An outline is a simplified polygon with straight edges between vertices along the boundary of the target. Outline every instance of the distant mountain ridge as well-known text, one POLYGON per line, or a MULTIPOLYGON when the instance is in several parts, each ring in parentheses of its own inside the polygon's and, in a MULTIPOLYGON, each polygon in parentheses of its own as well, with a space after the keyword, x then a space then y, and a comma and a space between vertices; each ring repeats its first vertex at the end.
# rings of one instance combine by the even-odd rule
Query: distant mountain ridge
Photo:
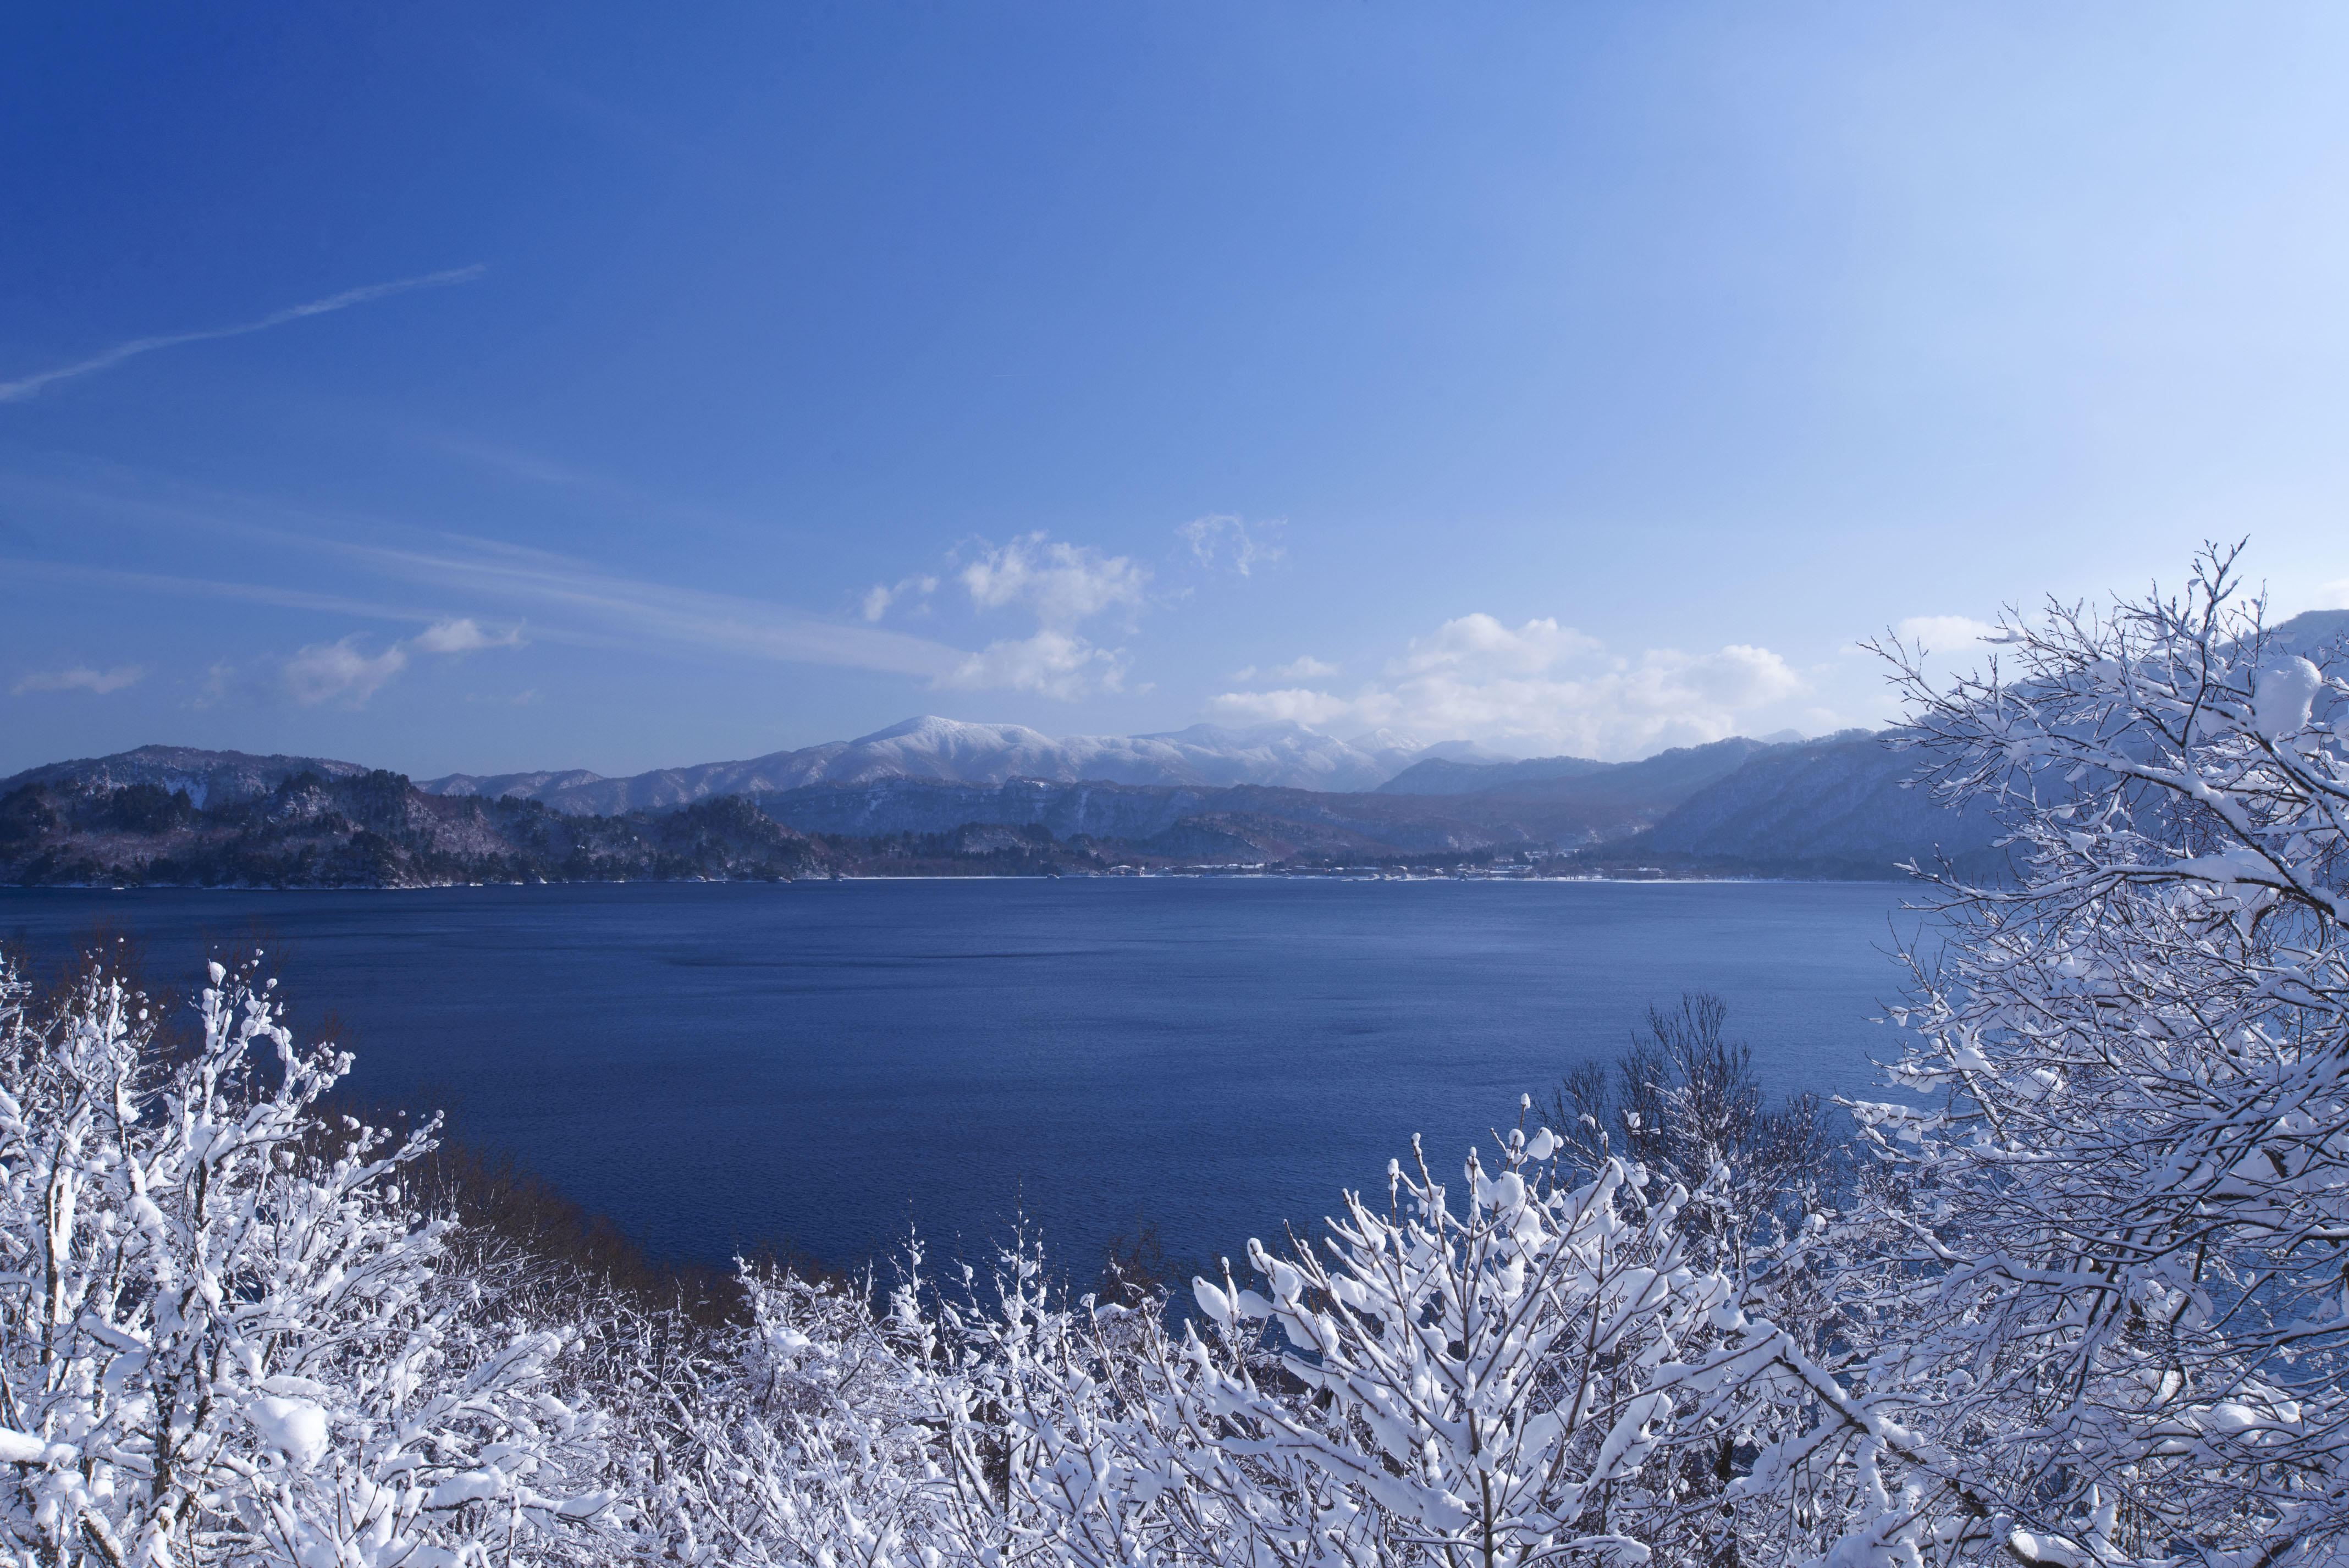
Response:
POLYGON ((1909 783, 1921 760, 1886 743, 1892 732, 1850 731, 1802 744, 1764 748, 1738 769, 1693 792, 1644 831, 1582 851, 1582 859, 1600 869, 1636 864, 1690 873, 1843 880, 1898 880, 1902 863, 1948 863, 1963 876, 1996 882, 2014 870, 1996 841, 2002 827, 1981 801, 1957 812, 1940 804, 1928 789, 1909 783))
MULTIPOLYGON (((797 877, 824 872, 839 859, 735 797, 659 814, 616 819, 566 816, 534 801, 435 797, 419 792, 401 775, 331 764, 335 773, 300 767, 258 795, 212 789, 211 805, 199 807, 186 788, 147 779, 119 782, 119 770, 98 768, 26 782, 20 774, 0 796, 0 880, 22 885, 170 885, 310 887, 419 887, 484 882, 615 881, 797 877)), ((232 773, 251 763, 321 762, 315 758, 242 758, 232 773)))
POLYGON ((1176 855, 1234 855, 1254 861, 1288 859, 1298 853, 1423 854, 1526 844, 1529 837, 1518 829, 1450 817, 1424 801, 1393 799, 1368 792, 1305 791, 1272 786, 1164 786, 1016 780, 995 786, 898 778, 850 785, 832 784, 748 798, 780 823, 803 834, 863 838, 910 833, 935 834, 974 824, 1042 828, 1058 840, 1090 839, 1143 846, 1167 844, 1187 830, 1186 847, 1155 851, 1176 855))
POLYGON ((1282 860, 1299 853, 1381 855, 1578 846, 1621 837, 1653 823, 1696 791, 1733 772, 1764 747, 1733 738, 1627 764, 1585 764, 1591 771, 1568 777, 1515 776, 1514 787, 1448 793, 1304 790, 1268 785, 1174 786, 1015 779, 994 785, 903 777, 810 786, 749 796, 780 822, 804 833, 854 837, 944 832, 969 823, 1042 828, 1060 839, 1086 838, 1154 844, 1182 828, 1213 824, 1222 849, 1168 850, 1169 853, 1227 852, 1254 860, 1282 860))
MULTIPOLYGON (((1168 735, 1053 741, 1026 728, 920 718, 864 738, 747 760, 606 779, 583 770, 440 779, 414 788, 431 799, 531 806, 576 819, 651 815, 740 797, 794 830, 861 840, 885 836, 940 839, 987 826, 1041 830, 1049 842, 1087 841, 1112 853, 1271 862, 1309 858, 1419 856, 1587 846, 1619 839, 1652 825, 1692 794, 1739 768, 1764 745, 1737 738, 1619 765, 1577 758, 1458 760, 1479 752, 1467 745, 1428 747, 1381 733, 1375 753, 1288 723, 1237 731, 1203 725, 1168 735), (1402 782, 1433 781, 1447 792, 1294 786, 1282 778, 1364 784, 1400 764, 1402 782)), ((126 754, 44 766, 0 782, 0 795, 32 788, 53 799, 98 799, 130 787, 186 795, 199 812, 264 799, 307 777, 327 785, 370 775, 364 766, 337 759, 148 747, 126 754)))
MULTIPOLYGON (((1961 877, 1993 882, 2015 873, 2002 826, 1984 801, 1954 812, 1911 781, 1923 758, 1885 744, 1894 731, 1849 730, 1797 745, 1763 748, 1744 765, 1692 793, 1644 831, 1582 851, 1581 860, 1598 869, 1656 866, 1682 873, 1821 878, 1899 879, 1902 863, 1947 864, 1961 877)), ((2349 611, 2313 611, 2268 628, 2267 655, 2335 657, 2349 631, 2349 611)))
POLYGON ((1428 748, 1404 738, 1364 737, 1368 748, 1285 721, 1239 730, 1202 724, 1177 732, 1126 737, 1068 737, 1057 740, 1021 726, 969 723, 926 715, 847 742, 832 742, 740 761, 710 763, 614 779, 583 771, 447 776, 419 783, 428 793, 528 798, 569 812, 600 814, 681 804, 722 794, 777 792, 821 784, 854 784, 893 777, 997 785, 1014 779, 1174 786, 1260 785, 1342 792, 1370 789, 1423 755, 1482 752, 1464 741, 1428 748))
POLYGON ((185 791, 198 810, 258 799, 273 792, 287 780, 307 772, 328 781, 362 777, 372 770, 359 764, 330 758, 279 755, 259 756, 234 751, 153 745, 102 758, 76 759, 35 767, 0 781, 0 794, 28 785, 60 785, 88 794, 139 785, 153 785, 168 794, 185 791))
POLYGON ((1395 795, 1514 794, 1640 806, 1668 805, 1772 743, 1735 738, 1623 764, 1566 757, 1516 760, 1464 740, 1429 745, 1383 730, 1346 742, 1286 720, 1238 730, 1202 723, 1179 731, 1127 737, 1049 737, 1022 726, 978 724, 923 716, 852 741, 826 743, 740 761, 716 762, 610 779, 585 770, 443 776, 417 785, 430 794, 536 799, 567 813, 601 815, 665 808, 729 794, 771 795, 820 785, 872 783, 893 778, 992 787, 1016 780, 1206 788, 1255 786, 1335 793, 1372 791, 1395 795))
MULTIPOLYGON (((1444 793, 1309 790, 1264 784, 1152 784, 1022 779, 981 782, 892 773, 856 781, 714 790, 791 771, 737 764, 672 783, 713 793, 601 814, 513 796, 424 793, 399 776, 332 759, 158 748, 34 769, 0 783, 0 876, 26 882, 148 881, 327 885, 695 875, 798 875, 824 865, 866 874, 1026 874, 1135 865, 1433 864, 1575 850, 1587 870, 1710 875, 1895 877, 1897 861, 1941 851, 1962 857, 1986 848, 1990 826, 1940 810, 1924 792, 1902 789, 1910 761, 1861 731, 1819 742, 1771 745, 1739 738, 1612 766, 1569 758, 1471 769, 1488 787, 1444 793)), ((973 766, 972 757, 931 746, 942 767, 973 766)), ((986 767, 1005 765, 991 744, 978 755, 986 767)))
MULTIPOLYGON (((1947 864, 1963 878, 1996 882, 2015 872, 2001 824, 1984 801, 1954 812, 1911 781, 1923 758, 1885 744, 1896 731, 1849 730, 1795 745, 1761 748, 1745 764, 1690 794, 1644 831, 1581 851, 1581 861, 1596 869, 1659 868, 1683 873, 1873 880, 1900 879, 1902 863, 1947 864)), ((2338 648, 2349 638, 2349 611, 2312 611, 2267 628, 2267 655, 2339 657, 2338 648)))
POLYGON ((1606 770, 1619 765, 1578 758, 1560 756, 1497 763, 1475 763, 1440 757, 1425 758, 1376 786, 1377 792, 1390 794, 1448 795, 1486 792, 1516 785, 1583 777, 1606 770))

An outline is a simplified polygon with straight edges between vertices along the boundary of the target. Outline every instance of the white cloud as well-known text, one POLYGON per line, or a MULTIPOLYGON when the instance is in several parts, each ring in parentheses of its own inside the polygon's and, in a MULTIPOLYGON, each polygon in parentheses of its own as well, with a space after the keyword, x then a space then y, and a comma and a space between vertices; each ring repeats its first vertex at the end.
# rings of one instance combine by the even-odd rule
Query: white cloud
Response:
POLYGON ((1096 548, 1050 540, 1040 531, 1015 538, 1000 547, 988 545, 957 574, 978 610, 1017 609, 1034 615, 1039 630, 1026 638, 997 640, 977 653, 966 655, 933 679, 936 687, 1032 691, 1065 700, 1099 691, 1122 690, 1130 661, 1124 650, 1097 646, 1076 630, 1083 621, 1116 608, 1138 610, 1145 603, 1150 571, 1126 557, 1107 555, 1096 548))
MULTIPOLYGON (((1028 637, 999 639, 977 653, 963 655, 932 680, 936 687, 1031 691, 1063 699, 1123 688, 1131 660, 1123 649, 1099 645, 1078 630, 1085 622, 1117 610, 1138 612, 1148 603, 1152 571, 1128 556, 1109 554, 1095 547, 1052 540, 1041 531, 1015 537, 1002 545, 985 543, 955 574, 977 611, 1022 610, 1034 617, 1038 629, 1028 637)), ((1278 558, 1280 551, 1250 533, 1237 517, 1208 517, 1179 528, 1199 562, 1247 573, 1278 558)), ((926 595, 938 586, 935 577, 911 577, 893 585, 876 585, 863 597, 864 618, 875 622, 909 592, 926 595)), ((1280 679, 1318 679, 1338 671, 1309 655, 1268 674, 1280 679)))
POLYGON ((474 281, 487 269, 478 264, 383 284, 367 285, 278 311, 256 320, 233 325, 128 340, 76 363, 0 384, 0 403, 28 398, 50 383, 102 370, 139 355, 189 343, 231 337, 258 332, 305 317, 333 312, 412 290, 474 281))
POLYGON ((2349 609, 2349 577, 2323 584, 2317 588, 2314 607, 2322 609, 2349 609))
POLYGON ((1289 688, 1265 692, 1224 694, 1212 699, 1210 705, 1219 715, 1257 722, 1288 720, 1315 727, 1356 715, 1360 706, 1358 701, 1305 688, 1289 688))
POLYGON ((85 691, 102 696, 124 688, 141 679, 147 672, 143 666, 125 666, 105 671, 84 666, 76 666, 58 671, 29 673, 12 686, 12 696, 36 692, 85 691))
POLYGON ((1899 640, 1913 646, 1921 644, 1931 653, 1945 654, 1956 652, 1996 635, 1999 629, 1994 625, 1961 615, 1911 616, 1896 624, 1891 630, 1899 640))
POLYGON ((307 707, 339 698, 359 707, 408 667, 412 651, 454 657, 485 649, 523 646, 518 627, 499 633, 486 632, 471 618, 450 618, 435 622, 413 638, 391 644, 379 655, 362 654, 356 633, 333 643, 306 645, 284 662, 278 672, 281 686, 296 702, 307 707))
MULTIPOLYGON (((1250 576, 1256 567, 1275 565, 1285 557, 1285 548, 1251 532, 1242 518, 1235 515, 1217 514, 1202 517, 1177 526, 1176 532, 1188 542, 1195 560, 1208 569, 1228 569, 1242 576, 1250 576)), ((1285 519, 1257 523, 1259 535, 1285 526, 1285 519)))
POLYGON ((471 617, 438 621, 408 643, 409 647, 434 654, 457 655, 491 648, 521 646, 523 643, 518 627, 497 634, 485 633, 471 617))
POLYGON ((863 597, 863 615, 867 622, 878 622, 893 603, 910 594, 926 597, 937 588, 938 578, 929 575, 916 575, 903 579, 894 585, 877 584, 863 597))
POLYGON ((1324 678, 1342 673, 1340 665, 1321 661, 1308 654, 1283 665, 1258 667, 1251 665, 1235 673, 1231 678, 1237 681, 1250 682, 1259 680, 1302 681, 1324 678))
MULTIPOLYGON (((1964 676, 1983 675, 1988 662, 2001 651, 1994 640, 2002 635, 2000 626, 1961 615, 1909 616, 1889 627, 1890 640, 1903 645, 1928 683, 1939 688, 1964 676)), ((1880 640, 1873 640, 1846 648, 1846 655, 1877 655, 1880 640)), ((1880 679, 1887 667, 1874 656, 1867 664, 1880 679)))
POLYGON ((378 655, 368 655, 359 652, 356 634, 333 643, 306 645, 286 660, 281 669, 280 679, 288 696, 304 707, 345 698, 354 707, 363 706, 373 695, 396 677, 409 664, 405 646, 396 643, 378 655))
POLYGON ((1050 541, 1040 531, 1016 538, 1001 547, 988 547, 958 574, 975 605, 983 610, 1014 606, 1030 611, 1046 628, 1066 629, 1113 607, 1140 608, 1150 575, 1148 569, 1123 556, 1106 556, 1096 548, 1050 541))
POLYGON ((1123 651, 1098 648, 1078 636, 1047 627, 1024 639, 999 641, 970 655, 934 683, 942 688, 1027 690, 1066 700, 1095 691, 1122 689, 1128 661, 1123 651))
POLYGON ((1450 672, 1472 678, 1538 674, 1563 659, 1599 652, 1600 643, 1550 618, 1530 621, 1514 632, 1491 615, 1474 614, 1446 623, 1432 636, 1413 640, 1403 656, 1389 668, 1392 674, 1420 677, 1450 672))
POLYGON ((1317 727, 1343 721, 1368 728, 1396 727, 1444 738, 1475 739, 1525 755, 1557 751, 1614 759, 1780 727, 1761 718, 1806 688, 1803 678, 1771 650, 1737 644, 1696 655, 1671 649, 1649 650, 1635 660, 1607 657, 1599 641, 1546 617, 1512 628, 1481 613, 1458 618, 1410 643, 1379 679, 1348 696, 1302 686, 1269 692, 1222 694, 1208 706, 1220 716, 1260 721, 1284 717, 1317 727))

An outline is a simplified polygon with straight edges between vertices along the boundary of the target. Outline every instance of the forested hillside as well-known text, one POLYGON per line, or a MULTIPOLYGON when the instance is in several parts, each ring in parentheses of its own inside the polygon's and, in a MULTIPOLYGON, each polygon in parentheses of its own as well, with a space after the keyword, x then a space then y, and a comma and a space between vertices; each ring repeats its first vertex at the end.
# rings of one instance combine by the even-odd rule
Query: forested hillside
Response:
POLYGON ((1915 783, 1916 758, 1890 744, 1889 737, 1857 732, 1771 749, 1687 798, 1649 830, 1579 851, 1576 860, 1596 871, 1620 871, 1640 867, 1679 874, 1883 881, 1900 877, 1904 863, 1951 864, 1963 875, 1993 881, 2012 878, 2015 868, 2009 852, 1993 844, 2002 832, 1988 802, 1975 800, 1955 809, 1915 783))
POLYGON ((1635 852, 1683 859, 1687 863, 1734 863, 1754 873, 1887 878, 1907 861, 1947 861, 1964 875, 2002 881, 2013 873, 2009 855, 1992 843, 2002 832, 1990 803, 1977 799, 1955 810, 1913 782, 1915 758, 1889 746, 1884 738, 1865 733, 1772 750, 1693 796, 1637 841, 1635 852))
POLYGON ((283 779, 265 792, 199 808, 188 794, 145 782, 114 786, 104 777, 23 784, 0 799, 0 879, 21 884, 173 884, 326 887, 409 887, 463 882, 797 876, 829 869, 833 861, 823 850, 734 797, 662 814, 608 818, 566 817, 533 801, 444 798, 424 795, 399 775, 379 771, 327 778, 305 770, 283 779))

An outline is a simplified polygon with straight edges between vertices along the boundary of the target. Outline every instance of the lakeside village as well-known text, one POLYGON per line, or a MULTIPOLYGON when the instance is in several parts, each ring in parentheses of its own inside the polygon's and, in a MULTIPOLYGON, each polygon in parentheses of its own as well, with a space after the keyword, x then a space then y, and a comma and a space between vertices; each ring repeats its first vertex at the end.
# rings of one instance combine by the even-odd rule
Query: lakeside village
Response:
MULTIPOLYGON (((1596 872, 1563 851, 1528 851, 1521 860, 1423 865, 1304 865, 1267 862, 1151 866, 1120 863, 1102 868, 1038 872, 841 872, 810 876, 715 877, 698 875, 657 880, 690 884, 837 882, 933 880, 1016 879, 1022 880, 1238 878, 1359 882, 1492 882, 1560 881, 1595 882, 1634 881, 1741 881, 1767 880, 1652 866, 1617 866, 1596 872)), ((213 886, 231 892, 236 885, 149 882, 135 884, 109 882, 50 883, 59 887, 124 892, 139 887, 213 886)), ((528 883, 474 881, 419 884, 414 887, 482 887, 495 885, 557 885, 543 878, 528 883)), ((595 879, 619 885, 632 878, 595 879)))
MULTIPOLYGON (((1051 872, 1050 877, 1189 878, 1236 877, 1367 881, 1576 881, 1666 880, 1702 874, 1661 866, 1614 864, 1599 871, 1582 854, 1552 849, 1522 850, 1505 859, 1488 851, 1472 851, 1457 858, 1426 857, 1399 863, 1382 861, 1327 864, 1273 861, 1154 864, 1122 861, 1097 869, 1086 868, 1051 872)), ((890 880, 885 876, 843 876, 833 880, 890 880)))

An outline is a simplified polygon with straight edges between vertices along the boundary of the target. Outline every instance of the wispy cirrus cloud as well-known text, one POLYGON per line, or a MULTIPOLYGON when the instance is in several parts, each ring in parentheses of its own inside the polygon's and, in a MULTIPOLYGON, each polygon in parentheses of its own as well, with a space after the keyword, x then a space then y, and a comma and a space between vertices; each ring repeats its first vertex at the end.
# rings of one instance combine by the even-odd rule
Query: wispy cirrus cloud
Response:
MULTIPOLYGON (((304 512, 252 497, 212 494, 177 501, 78 486, 37 485, 0 473, 0 488, 34 497, 44 506, 133 518, 145 526, 207 530, 266 548, 275 562, 323 556, 361 569, 377 587, 403 581, 419 586, 423 603, 352 597, 275 583, 134 572, 79 563, 0 557, 0 579, 56 583, 96 589, 240 602, 429 625, 445 620, 450 597, 530 611, 535 641, 614 648, 657 647, 906 675, 932 683, 1071 691, 1071 671, 1088 671, 1081 684, 1097 687, 1118 680, 1123 655, 1106 650, 1095 657, 1043 641, 1021 655, 1006 644, 978 652, 858 620, 845 623, 750 596, 675 587, 616 573, 576 557, 463 535, 406 531, 384 521, 304 512)), ((959 579, 978 609, 1023 608, 1057 622, 1109 606, 1140 607, 1150 573, 1125 559, 1030 535, 967 561, 959 579)), ((885 615, 904 597, 926 597, 940 584, 936 575, 922 573, 885 587, 885 615)), ((231 689, 251 690, 264 664, 213 682, 213 699, 225 701, 231 689)), ((349 661, 320 655, 316 668, 328 675, 349 661)), ((316 692, 333 684, 322 678, 301 688, 316 692)))
POLYGON ((105 370, 133 357, 168 347, 256 333, 311 316, 327 314, 414 290, 445 286, 473 281, 485 273, 486 267, 477 264, 357 288, 285 308, 252 321, 223 326, 130 339, 72 364, 0 383, 0 402, 24 401, 53 383, 105 370))
POLYGON ((11 686, 11 695, 82 691, 96 695, 106 695, 135 684, 148 673, 144 666, 132 665, 101 671, 88 666, 76 666, 59 670, 27 674, 11 686))
POLYGON ((1250 665, 1234 673, 1231 678, 1242 682, 1267 680, 1304 681, 1326 678, 1341 673, 1341 665, 1320 660, 1309 654, 1285 664, 1261 667, 1250 665))
POLYGON ((486 631, 470 617, 438 622, 409 641, 409 645, 424 652, 454 655, 485 649, 521 646, 523 641, 519 626, 495 633, 486 631))
MULTIPOLYGON (((378 576, 411 581, 437 597, 451 595, 561 612, 566 626, 535 625, 532 636, 543 641, 605 646, 650 645, 911 675, 933 680, 951 671, 968 655, 962 649, 877 627, 840 624, 748 597, 675 588, 626 577, 566 556, 458 536, 440 536, 430 547, 400 548, 274 531, 241 521, 227 525, 241 534, 293 551, 328 555, 360 565, 378 576)), ((353 598, 295 587, 0 557, 0 579, 65 583, 109 591, 236 602, 429 625, 447 620, 446 612, 423 604, 353 598)))
POLYGON ((916 574, 905 578, 894 584, 876 584, 864 595, 861 605, 864 617, 868 623, 880 621, 893 605, 910 597, 924 601, 938 587, 939 578, 929 574, 916 574))
POLYGON ((323 546, 381 571, 471 595, 555 607, 625 640, 648 640, 693 648, 750 655, 765 658, 938 677, 965 657, 960 649, 880 628, 826 621, 752 598, 672 587, 620 576, 575 559, 489 541, 450 537, 440 547, 409 549, 347 542, 323 546))
POLYGON ((100 589, 111 592, 204 599, 400 622, 429 623, 441 618, 440 613, 418 605, 397 604, 261 583, 204 578, 181 574, 137 572, 71 562, 0 557, 0 579, 100 589))
POLYGON ((1211 570, 1228 570, 1243 577, 1251 576, 1257 569, 1276 565, 1285 557, 1286 550, 1268 536, 1285 526, 1285 520, 1269 520, 1250 526, 1241 516, 1213 513, 1177 526, 1176 533, 1185 541, 1196 563, 1211 570))

